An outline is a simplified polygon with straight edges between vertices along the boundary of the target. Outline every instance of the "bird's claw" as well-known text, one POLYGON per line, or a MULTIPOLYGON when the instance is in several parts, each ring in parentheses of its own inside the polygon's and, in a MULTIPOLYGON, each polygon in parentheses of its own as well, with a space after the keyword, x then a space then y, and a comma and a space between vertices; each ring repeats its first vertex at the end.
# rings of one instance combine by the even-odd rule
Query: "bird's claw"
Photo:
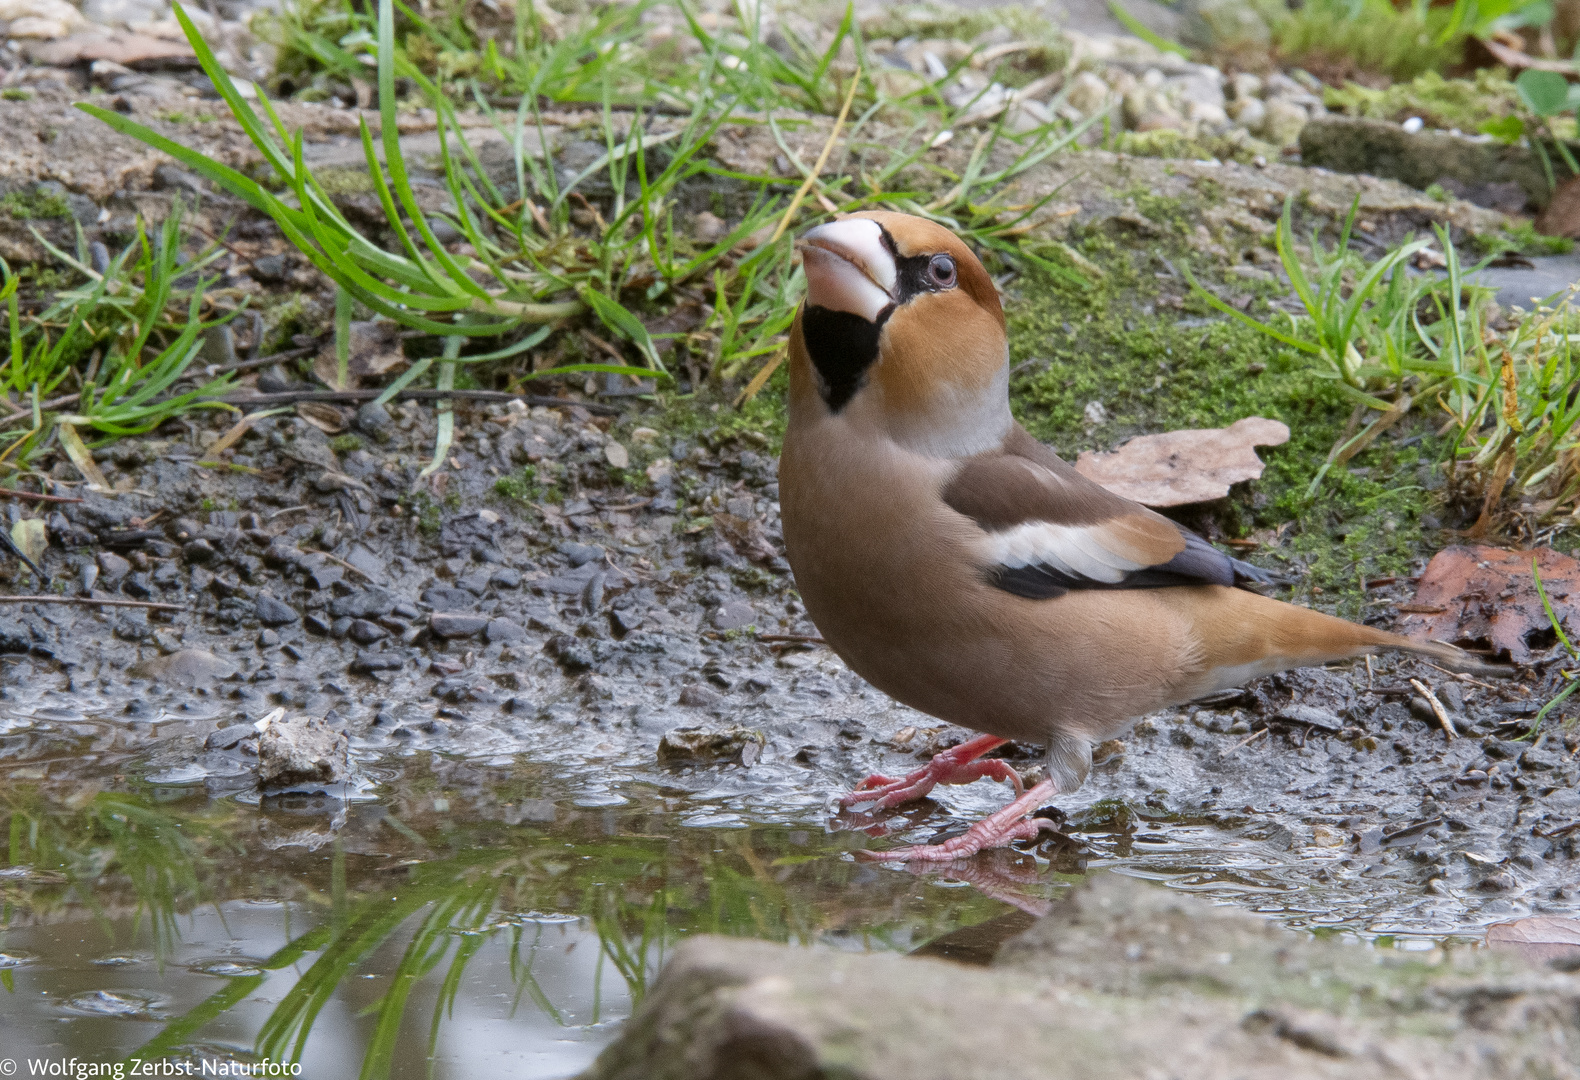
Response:
POLYGON ((859 850, 854 853, 856 858, 866 861, 907 862, 947 862, 968 858, 985 849, 1006 846, 1018 840, 1033 840, 1045 829, 1056 832, 1057 826, 1050 819, 1030 816, 1045 800, 1057 794, 1057 785, 1050 779, 1044 779, 1009 805, 972 826, 966 833, 937 845, 918 845, 882 852, 859 850))
POLYGON ((938 784, 961 785, 986 777, 1012 783, 1018 796, 1025 790, 1019 776, 1008 763, 998 759, 978 760, 982 756, 1007 741, 991 736, 982 736, 935 755, 927 765, 899 779, 875 773, 862 781, 853 790, 839 799, 839 806, 844 807, 871 803, 873 810, 884 809, 923 798, 938 784))

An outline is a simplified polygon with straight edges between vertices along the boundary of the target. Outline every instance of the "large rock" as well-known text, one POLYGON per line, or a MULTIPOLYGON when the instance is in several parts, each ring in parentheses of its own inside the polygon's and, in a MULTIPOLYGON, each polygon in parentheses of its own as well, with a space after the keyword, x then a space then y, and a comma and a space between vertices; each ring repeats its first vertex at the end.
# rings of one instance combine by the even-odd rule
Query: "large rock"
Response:
POLYGON ((1343 173, 1360 173, 1397 180, 1422 190, 1436 183, 1452 193, 1481 205, 1517 210, 1522 207, 1506 205, 1511 200, 1517 203, 1522 192, 1527 207, 1544 207, 1552 196, 1547 176, 1535 149, 1437 131, 1407 132, 1401 125, 1381 120, 1329 115, 1311 120, 1299 132, 1302 165, 1320 167, 1343 173))
POLYGON ((699 936, 682 944, 617 1042, 608 1048, 581 1080, 974 1080, 1095 1080, 1144 1077, 1269 1080, 1304 1077, 1391 1078, 1573 1077, 1580 1074, 1580 979, 1474 950, 1407 953, 1297 935, 1245 912, 1113 875, 1101 875, 1075 891, 1066 903, 1001 949, 993 968, 979 969, 912 957, 799 949, 752 941, 699 936))

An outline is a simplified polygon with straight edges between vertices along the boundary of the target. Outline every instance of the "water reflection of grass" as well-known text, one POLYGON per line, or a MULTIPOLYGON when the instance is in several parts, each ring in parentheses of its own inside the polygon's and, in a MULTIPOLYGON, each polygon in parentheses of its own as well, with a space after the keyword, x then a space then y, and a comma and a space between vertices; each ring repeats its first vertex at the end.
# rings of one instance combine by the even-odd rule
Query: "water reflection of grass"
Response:
MULTIPOLYGON (((347 997, 348 981, 377 970, 385 993, 366 1006, 362 1077, 388 1077, 400 1062, 396 1048, 413 1023, 425 1024, 429 1059, 473 963, 491 941, 507 945, 514 1011, 529 1002, 562 1027, 589 1021, 567 1011, 563 988, 543 983, 533 972, 545 925, 572 919, 596 933, 602 954, 595 980, 610 966, 624 981, 622 997, 638 1002, 678 937, 704 931, 806 943, 847 939, 883 947, 931 936, 997 914, 998 905, 965 889, 921 890, 906 874, 873 873, 837 857, 840 838, 780 827, 720 830, 678 828, 673 815, 635 808, 620 815, 567 813, 552 827, 424 818, 410 803, 400 830, 386 816, 362 822, 366 835, 383 838, 380 857, 349 853, 336 836, 326 852, 263 850, 248 830, 265 835, 269 816, 228 804, 193 802, 158 806, 135 795, 101 793, 73 808, 12 791, 0 805, 9 818, 10 862, 32 870, 4 880, 7 926, 17 913, 60 921, 80 905, 106 919, 131 907, 162 956, 175 944, 181 912, 263 892, 321 915, 248 974, 228 978, 220 990, 173 1020, 133 1055, 154 1061, 192 1043, 206 1027, 249 998, 272 974, 308 964, 256 1033, 256 1052, 275 1060, 299 1059, 325 1006, 347 997), (409 1017, 420 984, 437 986, 431 1016, 409 1017), (395 964, 377 952, 400 948, 395 964)), ((608 1011, 607 990, 595 986, 592 1024, 608 1011)))
POLYGON ((163 957, 177 937, 176 914, 190 909, 203 897, 204 848, 226 842, 212 823, 195 816, 179 821, 141 799, 118 793, 97 792, 71 807, 47 804, 33 789, 17 787, 0 794, 8 820, 8 866, 28 869, 25 877, 6 882, 0 926, 9 926, 19 903, 32 914, 44 914, 70 903, 81 903, 91 909, 108 931, 110 915, 100 902, 98 884, 113 875, 135 895, 135 921, 146 917, 156 955, 163 957))

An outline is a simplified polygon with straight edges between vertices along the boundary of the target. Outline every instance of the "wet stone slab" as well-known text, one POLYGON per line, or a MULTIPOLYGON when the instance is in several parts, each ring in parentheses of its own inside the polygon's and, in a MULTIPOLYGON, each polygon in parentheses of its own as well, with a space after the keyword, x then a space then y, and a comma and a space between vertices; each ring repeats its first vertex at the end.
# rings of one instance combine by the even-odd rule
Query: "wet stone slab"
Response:
POLYGON ((869 955, 810 956, 767 943, 702 937, 683 944, 622 1034, 581 1080, 723 1080, 747 1075, 765 1080, 876 1080, 897 1075, 922 1080, 1163 1076, 1194 1078, 1568 1077, 1576 1075, 1574 1006, 1580 999, 1580 979, 1479 950, 1393 955, 1361 944, 1296 935, 1238 911, 1116 875, 1099 875, 1074 890, 1050 914, 1002 946, 989 969, 970 970, 938 960, 869 955))

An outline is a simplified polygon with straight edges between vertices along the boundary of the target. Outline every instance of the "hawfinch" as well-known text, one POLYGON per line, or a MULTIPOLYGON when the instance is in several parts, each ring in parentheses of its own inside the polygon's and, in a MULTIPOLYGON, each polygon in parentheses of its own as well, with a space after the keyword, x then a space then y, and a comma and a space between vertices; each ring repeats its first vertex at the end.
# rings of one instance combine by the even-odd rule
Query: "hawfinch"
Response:
POLYGON ((902 779, 871 776, 841 802, 885 807, 922 797, 935 785, 989 777, 1013 782, 1019 798, 946 843, 875 854, 889 860, 951 860, 1036 835, 1049 821, 1028 816, 1053 795, 1078 789, 1092 765, 1091 746, 1124 732, 1136 717, 1282 670, 1399 648, 1464 665, 1462 654, 1262 596, 1239 586, 1269 579, 1263 571, 1227 556, 1174 522, 1089 481, 1026 432, 1010 415, 1006 325, 994 283, 967 246, 947 229, 926 219, 889 212, 862 212, 811 229, 799 241, 809 291, 791 331, 789 419, 779 474, 785 548, 808 613, 828 643, 854 671, 891 697, 941 720, 985 732, 902 779), (1010 739, 1047 745, 1046 777, 1027 790, 1005 762, 981 757, 1010 739))

